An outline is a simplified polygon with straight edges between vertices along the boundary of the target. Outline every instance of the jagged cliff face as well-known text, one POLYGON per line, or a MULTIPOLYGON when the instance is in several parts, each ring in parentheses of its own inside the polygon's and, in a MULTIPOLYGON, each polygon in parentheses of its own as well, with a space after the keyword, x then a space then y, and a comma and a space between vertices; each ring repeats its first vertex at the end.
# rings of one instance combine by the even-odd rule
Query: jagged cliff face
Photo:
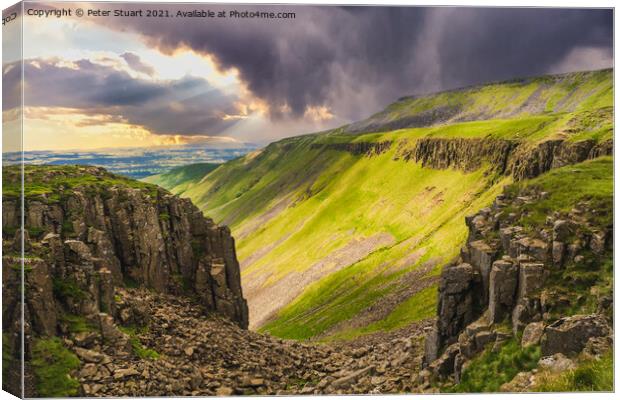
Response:
MULTIPOLYGON (((598 142, 594 140, 572 141, 558 139, 543 141, 537 144, 508 140, 489 138, 422 138, 413 140, 396 140, 396 148, 395 161, 400 159, 419 163, 426 168, 439 169, 454 169, 466 172, 473 172, 486 166, 490 172, 510 176, 517 181, 536 177, 552 169, 611 154, 613 153, 613 140, 598 142)), ((317 149, 343 151, 356 155, 361 155, 369 157, 379 155, 389 150, 394 141, 382 141, 380 142, 365 142, 314 144, 312 148, 317 149)))
MULTIPOLYGON (((108 173, 104 169, 92 167, 26 167, 24 216, 25 222, 25 328, 27 337, 50 337, 67 332, 67 316, 80 316, 93 323, 113 329, 115 322, 128 323, 133 316, 132 312, 119 306, 115 300, 115 289, 129 285, 149 288, 155 291, 194 297, 209 310, 222 314, 244 328, 248 325, 247 306, 242 294, 239 269, 233 239, 228 228, 217 225, 207 218, 187 199, 181 199, 155 186, 137 183, 108 173)), ((19 244, 22 232, 18 229, 20 212, 18 199, 5 192, 3 206, 4 265, 19 266, 19 244)), ((20 317, 18 293, 20 274, 18 268, 3 268, 3 285, 6 293, 3 305, 4 331, 16 335, 9 326, 20 317)), ((10 174, 17 174, 17 168, 3 168, 5 182, 12 182, 10 174)))
MULTIPOLYGON (((445 267, 441 273, 436 325, 427 331, 425 354, 426 372, 420 376, 427 386, 434 379, 453 379, 457 384, 467 363, 490 345, 495 349, 514 336, 523 347, 540 345, 542 357, 574 357, 582 352, 597 356, 608 350, 612 342, 612 263, 613 227, 611 217, 612 197, 597 199, 594 193, 591 198, 579 201, 566 211, 549 209, 544 205, 560 198, 566 202, 565 194, 571 190, 562 187, 563 197, 545 191, 541 186, 534 185, 521 189, 510 187, 488 207, 465 219, 470 233, 457 261, 445 267)), ((609 161, 595 160, 567 173, 582 174, 592 167, 609 161)), ((589 179, 601 179, 595 173, 589 179)))

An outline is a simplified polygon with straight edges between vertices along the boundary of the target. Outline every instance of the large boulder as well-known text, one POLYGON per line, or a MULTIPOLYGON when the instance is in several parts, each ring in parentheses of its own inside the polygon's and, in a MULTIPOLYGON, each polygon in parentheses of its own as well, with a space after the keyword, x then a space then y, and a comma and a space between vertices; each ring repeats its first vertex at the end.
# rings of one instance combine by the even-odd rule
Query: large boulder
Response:
POLYGON ((559 353, 569 356, 573 356, 582 351, 591 338, 608 336, 613 332, 603 316, 596 314, 591 315, 576 315, 569 317, 563 318, 550 325, 545 328, 541 341, 541 352, 543 356, 547 356, 559 353))
POLYGON ((441 377, 446 377, 453 373, 454 373, 455 363, 456 357, 459 353, 459 346, 456 342, 446 348, 443 354, 436 360, 430 364, 428 368, 434 376, 441 377))
POLYGON ((521 346, 525 347, 539 344, 544 330, 544 324, 541 322, 532 322, 525 327, 522 337, 521 342, 521 346))

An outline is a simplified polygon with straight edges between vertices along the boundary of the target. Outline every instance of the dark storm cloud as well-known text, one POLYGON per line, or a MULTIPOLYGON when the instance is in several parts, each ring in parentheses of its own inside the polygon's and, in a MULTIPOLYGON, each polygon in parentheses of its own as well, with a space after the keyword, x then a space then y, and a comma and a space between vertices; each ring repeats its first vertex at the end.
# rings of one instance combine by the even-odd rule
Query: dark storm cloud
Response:
POLYGON ((155 69, 151 66, 143 62, 139 56, 130 52, 125 52, 119 56, 124 59, 129 67, 138 72, 140 72, 150 76, 153 76, 155 73, 155 69))
MULTIPOLYGON (((441 85, 445 87, 459 86, 473 83, 547 73, 573 50, 582 47, 595 47, 606 51, 611 60, 613 37, 613 19, 611 10, 507 9, 467 9, 457 13, 447 13, 438 21, 446 26, 437 45, 441 49, 439 61, 442 68, 441 85)), ((590 60, 593 68, 601 68, 594 60, 590 60)))
MULTIPOLYGON (((311 106, 327 105, 338 115, 351 119, 361 118, 400 96, 510 78, 553 72, 571 52, 583 48, 595 48, 612 57, 612 12, 608 10, 561 9, 350 7, 209 6, 214 11, 240 9, 296 12, 296 19, 267 20, 205 19, 155 19, 114 19, 118 29, 134 31, 142 35, 146 42, 164 52, 171 53, 182 46, 213 56, 222 69, 237 68, 241 78, 256 96, 268 102, 275 116, 286 104, 297 117, 311 106)), ((177 4, 169 7, 172 13, 180 9, 208 8, 203 6, 177 4)), ((590 68, 601 68, 600 60, 584 60, 578 64, 590 68)))
MULTIPOLYGON (((110 116, 109 120, 117 122, 121 119, 133 124, 142 126, 155 134, 183 134, 187 135, 204 134, 216 134, 234 123, 234 119, 223 119, 227 115, 236 114, 233 104, 236 99, 219 91, 203 79, 188 76, 178 80, 166 81, 152 81, 133 78, 128 73, 84 60, 77 61, 71 66, 59 65, 51 60, 27 60, 24 65, 25 103, 30 107, 62 107, 78 109, 85 114, 101 114, 110 116)), ((11 68, 8 64, 4 69, 5 84, 3 88, 3 94, 15 91, 18 80, 9 78, 20 68, 11 68), (13 87, 5 83, 14 82, 13 87)), ((11 108, 11 104, 7 104, 4 109, 11 108)))

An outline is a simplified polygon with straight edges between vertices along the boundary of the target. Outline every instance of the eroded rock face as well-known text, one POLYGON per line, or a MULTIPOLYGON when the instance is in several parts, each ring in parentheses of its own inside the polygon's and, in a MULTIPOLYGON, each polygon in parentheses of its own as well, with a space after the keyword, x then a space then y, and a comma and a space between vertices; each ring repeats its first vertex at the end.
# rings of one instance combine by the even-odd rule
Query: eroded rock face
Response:
POLYGON ((591 338, 606 337, 611 334, 611 328, 603 316, 595 314, 591 315, 576 315, 558 320, 545 328, 541 341, 541 353, 546 356, 552 355, 558 353, 569 355, 575 355, 583 350, 591 338))
MULTIPOLYGON (((444 268, 441 274, 436 326, 428 331, 426 338, 426 352, 424 362, 429 379, 452 379, 457 383, 469 360, 485 349, 497 349, 511 337, 520 338, 523 347, 541 344, 542 355, 551 356, 559 353, 571 357, 588 348, 587 353, 600 354, 609 346, 612 330, 607 321, 612 303, 609 297, 596 295, 598 303, 597 314, 557 319, 580 299, 571 299, 557 279, 563 268, 572 271, 580 265, 595 265, 609 255, 611 228, 594 225, 587 216, 589 205, 580 202, 569 213, 549 215, 543 227, 525 229, 517 224, 518 218, 514 212, 544 198, 546 193, 521 192, 498 196, 492 206, 464 219, 470 231, 466 243, 461 250, 459 259, 444 268), (556 280, 548 281, 551 275, 556 280)), ((582 155, 586 152, 580 150, 575 154, 582 155)))
POLYGON ((438 318, 438 338, 440 346, 446 343, 453 342, 464 327, 474 319, 473 304, 474 300, 473 295, 472 288, 475 284, 477 278, 473 267, 470 264, 465 263, 455 266, 449 266, 443 270, 441 277, 439 291, 438 318))
MULTIPOLYGON (((47 189, 44 194, 26 196, 24 206, 25 230, 19 229, 19 199, 5 196, 3 212, 3 332, 11 341, 11 348, 18 350, 20 325, 14 323, 21 315, 20 295, 22 242, 25 253, 23 272, 25 284, 24 330, 26 369, 29 364, 32 340, 41 337, 70 337, 74 331, 71 321, 77 319, 96 331, 73 338, 81 346, 88 346, 99 339, 105 342, 122 358, 133 352, 130 338, 117 327, 118 323, 142 326, 150 319, 150 310, 142 309, 138 303, 129 307, 118 302, 118 289, 124 286, 139 286, 156 292, 197 299, 208 313, 217 313, 226 317, 243 329, 248 327, 247 303, 243 297, 234 241, 227 227, 219 226, 204 216, 189 200, 176 197, 162 189, 110 174, 102 168, 88 167, 26 167, 25 183, 47 189)), ((82 351, 82 358, 89 362, 102 362, 97 355, 82 351)), ((27 376, 27 397, 37 394, 28 392, 33 386, 27 376)), ((11 174, 10 167, 3 170, 3 174, 11 174)))
POLYGON ((370 156, 382 154, 390 149, 392 145, 392 141, 383 141, 381 142, 362 142, 330 143, 323 144, 315 143, 311 145, 311 149, 324 150, 346 151, 354 155, 361 155, 370 156))
MULTIPOLYGON (((118 183, 119 178, 101 168, 81 167, 79 172, 73 171, 65 177, 68 181, 86 177, 104 182, 114 181, 118 184, 75 187, 70 190, 55 189, 49 194, 26 198, 25 205, 26 236, 24 245, 28 253, 25 271, 27 308, 35 335, 53 336, 58 331, 58 316, 63 313, 90 316, 102 312, 115 317, 114 289, 128 282, 164 293, 184 294, 200 297, 207 309, 221 313, 245 328, 248 323, 247 306, 242 294, 239 267, 235 252, 234 241, 227 227, 219 226, 206 217, 187 199, 181 199, 153 186, 118 183)), ((18 199, 4 199, 3 227, 5 232, 15 228, 18 199)), ((28 184, 46 183, 58 177, 58 170, 46 176, 44 168, 35 179, 27 174, 25 178, 28 184)), ((4 314, 10 316, 17 305, 17 296, 5 295, 4 314)), ((19 268, 4 270, 3 284, 18 279, 19 268)), ((5 246, 22 243, 21 230, 17 230, 15 237, 4 238, 5 246)), ((19 265, 19 259, 11 260, 5 257, 5 263, 19 265)))
POLYGON ((520 180, 533 178, 552 169, 581 162, 585 160, 605 155, 611 155, 613 151, 613 141, 607 141, 598 143, 593 140, 575 142, 563 140, 548 140, 540 143, 533 147, 526 143, 515 141, 497 139, 461 138, 423 138, 417 140, 411 145, 401 141, 396 157, 399 159, 412 160, 420 163, 427 168, 442 169, 454 168, 468 172, 480 168, 484 162, 488 162, 494 172, 512 177, 516 180, 520 180))

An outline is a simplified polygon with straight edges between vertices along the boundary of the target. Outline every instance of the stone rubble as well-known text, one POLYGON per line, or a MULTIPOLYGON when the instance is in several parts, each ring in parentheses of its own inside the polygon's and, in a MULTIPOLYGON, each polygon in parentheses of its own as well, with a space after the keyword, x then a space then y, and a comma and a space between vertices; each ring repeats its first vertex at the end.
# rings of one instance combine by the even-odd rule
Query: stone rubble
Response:
POLYGON ((88 342, 86 349, 76 345, 79 334, 72 336, 70 349, 76 353, 83 363, 76 374, 85 395, 94 396, 183 396, 257 394, 330 394, 405 393, 418 391, 417 376, 421 359, 425 323, 387 334, 362 337, 349 342, 331 344, 307 343, 284 340, 241 329, 230 321, 214 314, 206 316, 204 306, 183 297, 151 292, 144 289, 119 289, 117 293, 118 301, 128 310, 135 304, 140 304, 148 309, 151 317, 146 327, 136 336, 143 346, 159 353, 159 358, 139 358, 136 354, 119 353, 115 345, 106 341, 100 335, 88 342))

